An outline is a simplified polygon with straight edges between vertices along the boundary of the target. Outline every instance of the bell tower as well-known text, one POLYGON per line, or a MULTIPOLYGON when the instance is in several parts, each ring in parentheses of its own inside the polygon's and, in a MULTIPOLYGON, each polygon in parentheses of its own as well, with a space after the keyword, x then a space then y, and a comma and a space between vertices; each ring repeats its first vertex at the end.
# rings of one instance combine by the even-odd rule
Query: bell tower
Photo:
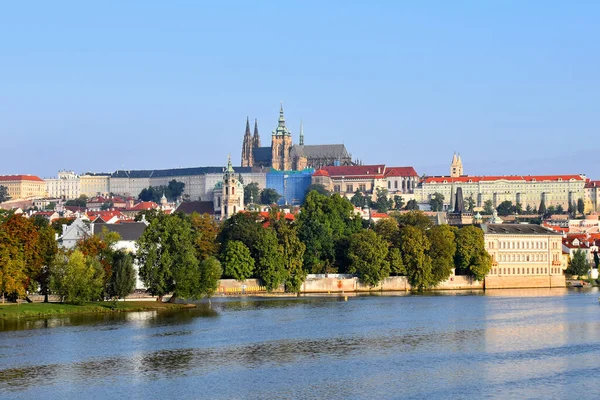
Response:
POLYGON ((291 152, 292 144, 292 138, 291 133, 286 127, 283 107, 281 103, 278 124, 277 128, 272 133, 272 141, 271 145, 272 159, 272 168, 279 170, 291 170, 292 168, 291 152))
POLYGON ((463 175, 463 170, 462 161, 460 155, 461 154, 454 153, 453 158, 451 164, 450 173, 450 177, 459 177, 463 175))

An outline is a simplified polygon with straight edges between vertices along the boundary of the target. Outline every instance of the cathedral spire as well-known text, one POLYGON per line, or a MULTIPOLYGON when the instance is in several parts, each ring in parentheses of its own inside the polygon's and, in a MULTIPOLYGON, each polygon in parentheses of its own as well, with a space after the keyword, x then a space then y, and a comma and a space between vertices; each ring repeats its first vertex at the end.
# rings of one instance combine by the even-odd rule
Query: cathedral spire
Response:
POLYGON ((258 129, 257 119, 255 119, 254 129, 253 142, 253 146, 254 148, 259 147, 261 147, 260 138, 259 134, 258 129))
POLYGON ((249 167, 253 166, 253 139, 250 132, 249 118, 247 116, 246 127, 242 146, 241 165, 244 167, 249 167))
POLYGON ((299 145, 303 146, 304 144, 304 139, 303 126, 303 122, 301 118, 300 127, 300 132, 299 141, 299 145))

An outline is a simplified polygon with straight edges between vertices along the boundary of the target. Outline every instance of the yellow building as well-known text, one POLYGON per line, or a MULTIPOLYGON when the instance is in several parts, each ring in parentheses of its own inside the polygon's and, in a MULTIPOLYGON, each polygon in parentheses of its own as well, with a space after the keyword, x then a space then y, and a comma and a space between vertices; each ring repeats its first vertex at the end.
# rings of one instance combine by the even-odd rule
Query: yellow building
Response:
POLYGON ((28 198, 37 198, 46 196, 46 182, 42 179, 36 176, 28 175, 7 175, 3 176, 0 176, 0 186, 3 186, 7 188, 8 195, 14 200, 28 198))
POLYGON ((484 232, 485 248, 492 258, 492 266, 490 272, 486 277, 486 288, 551 287, 564 287, 566 284, 563 272, 562 247, 562 235, 538 225, 528 224, 483 224, 482 228, 484 232))
POLYGON ((89 197, 100 195, 106 195, 110 192, 109 188, 110 178, 110 174, 106 173, 87 173, 80 176, 79 179, 80 193, 85 195, 89 197))

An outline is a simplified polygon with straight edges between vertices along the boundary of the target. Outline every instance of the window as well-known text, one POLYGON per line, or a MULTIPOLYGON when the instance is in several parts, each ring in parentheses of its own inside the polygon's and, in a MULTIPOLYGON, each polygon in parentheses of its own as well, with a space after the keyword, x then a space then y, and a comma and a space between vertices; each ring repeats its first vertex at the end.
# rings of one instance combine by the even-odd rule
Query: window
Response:
POLYGON ((391 189, 391 181, 386 182, 388 183, 388 189, 391 189))
POLYGON ((334 185, 334 192, 339 193, 340 191, 340 185, 334 185))
POLYGON ((398 181, 395 181, 394 184, 394 189, 398 189, 398 181))
POLYGON ((346 189, 347 190, 345 191, 350 193, 354 191, 353 189, 353 185, 347 185, 346 189))
POLYGON ((365 184, 361 184, 359 185, 359 189, 361 192, 365 192, 366 190, 366 186, 365 184))
MULTIPOLYGON (((235 187, 232 187, 232 195, 235 195, 235 187)), ((234 208, 234 212, 235 214, 235 210, 234 208)))

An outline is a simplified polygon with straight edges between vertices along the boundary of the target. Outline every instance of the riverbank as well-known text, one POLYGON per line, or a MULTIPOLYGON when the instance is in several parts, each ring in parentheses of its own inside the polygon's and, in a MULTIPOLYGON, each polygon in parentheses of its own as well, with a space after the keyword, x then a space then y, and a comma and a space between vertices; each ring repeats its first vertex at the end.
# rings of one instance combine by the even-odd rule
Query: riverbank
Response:
POLYGON ((55 316, 64 316, 78 314, 113 313, 118 312, 155 311, 163 311, 196 307, 192 304, 178 304, 150 301, 140 301, 112 302, 108 301, 106 302, 88 302, 82 305, 75 305, 59 303, 36 303, 14 304, 0 304, 0 320, 13 319, 55 316))

